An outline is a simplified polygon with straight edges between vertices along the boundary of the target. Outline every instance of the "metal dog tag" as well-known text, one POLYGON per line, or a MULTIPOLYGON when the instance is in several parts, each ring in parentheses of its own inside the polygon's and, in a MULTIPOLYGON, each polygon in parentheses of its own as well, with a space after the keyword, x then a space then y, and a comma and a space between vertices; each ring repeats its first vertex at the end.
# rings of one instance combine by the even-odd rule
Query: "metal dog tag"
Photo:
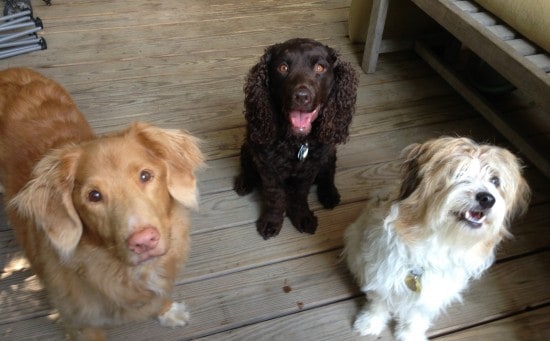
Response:
POLYGON ((304 144, 302 144, 297 154, 297 157, 299 161, 303 161, 307 158, 309 150, 308 142, 304 144))
POLYGON ((420 278, 421 280, 421 275, 415 274, 412 272, 406 276, 405 281, 406 286, 412 291, 418 293, 420 293, 422 288, 421 287, 421 283, 420 278))

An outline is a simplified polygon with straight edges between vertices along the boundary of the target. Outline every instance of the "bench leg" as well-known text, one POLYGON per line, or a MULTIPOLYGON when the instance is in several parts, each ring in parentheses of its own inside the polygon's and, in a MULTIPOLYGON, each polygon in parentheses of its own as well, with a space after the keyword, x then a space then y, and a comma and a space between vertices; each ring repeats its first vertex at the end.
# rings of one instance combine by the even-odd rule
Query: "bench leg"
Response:
POLYGON ((365 44, 365 46, 362 63, 362 68, 365 73, 375 73, 377 62, 386 18, 389 0, 373 0, 372 8, 369 23, 365 44))

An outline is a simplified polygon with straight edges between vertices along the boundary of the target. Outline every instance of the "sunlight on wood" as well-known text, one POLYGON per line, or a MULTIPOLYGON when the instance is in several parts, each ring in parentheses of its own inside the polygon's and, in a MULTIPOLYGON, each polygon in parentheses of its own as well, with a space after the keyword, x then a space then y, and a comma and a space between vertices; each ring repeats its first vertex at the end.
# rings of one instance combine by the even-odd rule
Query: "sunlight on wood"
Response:
POLYGON ((29 263, 27 258, 22 255, 17 255, 12 258, 12 259, 8 261, 7 265, 4 268, 1 275, 0 274, 0 279, 3 279, 8 277, 12 275, 13 273, 30 269, 30 263, 29 263))

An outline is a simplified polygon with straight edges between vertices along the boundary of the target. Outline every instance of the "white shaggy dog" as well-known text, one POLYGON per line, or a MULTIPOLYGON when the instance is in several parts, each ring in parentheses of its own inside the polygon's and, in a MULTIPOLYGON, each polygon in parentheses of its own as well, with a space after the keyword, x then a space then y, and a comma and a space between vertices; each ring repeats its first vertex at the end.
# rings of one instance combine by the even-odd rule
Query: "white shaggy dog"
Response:
POLYGON ((529 188, 522 176, 521 166, 517 158, 507 150, 494 146, 477 144, 470 139, 445 137, 409 146, 404 151, 406 159, 403 166, 403 176, 400 193, 395 201, 371 200, 362 214, 345 232, 345 246, 344 253, 349 268, 356 278, 363 292, 367 294, 368 302, 356 318, 353 328, 363 335, 381 333, 390 318, 395 318, 397 322, 395 335, 398 340, 426 340, 425 334, 431 322, 441 310, 460 297, 461 292, 472 278, 477 278, 494 262, 496 245, 509 234, 508 226, 513 216, 525 212, 529 199, 529 188))

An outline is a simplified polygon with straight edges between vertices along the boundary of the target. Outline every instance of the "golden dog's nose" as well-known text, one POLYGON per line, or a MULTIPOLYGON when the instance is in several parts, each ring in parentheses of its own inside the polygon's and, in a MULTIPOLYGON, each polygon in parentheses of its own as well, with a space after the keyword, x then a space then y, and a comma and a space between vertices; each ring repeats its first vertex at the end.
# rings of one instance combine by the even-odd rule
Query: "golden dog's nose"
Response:
POLYGON ((128 248, 133 252, 139 255, 140 254, 150 251, 156 248, 159 242, 160 235, 157 229, 153 227, 147 227, 132 234, 128 239, 128 248))

